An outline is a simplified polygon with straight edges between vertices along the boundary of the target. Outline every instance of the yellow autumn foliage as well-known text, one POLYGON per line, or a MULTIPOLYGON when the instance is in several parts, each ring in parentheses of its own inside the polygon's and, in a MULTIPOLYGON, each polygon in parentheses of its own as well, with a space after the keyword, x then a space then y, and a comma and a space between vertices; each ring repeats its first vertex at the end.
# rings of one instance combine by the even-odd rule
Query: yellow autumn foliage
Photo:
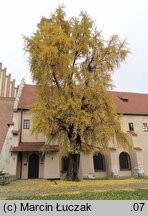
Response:
POLYGON ((60 146, 61 155, 77 155, 81 152, 88 153, 94 151, 98 151, 103 152, 108 150, 108 144, 110 141, 114 143, 114 138, 120 146, 127 148, 129 144, 126 136, 121 130, 119 118, 116 113, 116 109, 107 91, 112 87, 112 80, 111 76, 114 71, 126 57, 129 52, 125 41, 121 41, 117 35, 112 35, 108 40, 104 40, 100 31, 98 31, 93 21, 87 13, 81 12, 79 16, 74 18, 68 19, 63 7, 58 7, 54 14, 47 18, 43 17, 38 24, 37 31, 30 37, 25 37, 26 46, 26 50, 29 54, 30 71, 34 82, 36 86, 36 100, 32 108, 33 116, 33 133, 38 134, 43 133, 47 139, 47 147, 55 138, 60 146))

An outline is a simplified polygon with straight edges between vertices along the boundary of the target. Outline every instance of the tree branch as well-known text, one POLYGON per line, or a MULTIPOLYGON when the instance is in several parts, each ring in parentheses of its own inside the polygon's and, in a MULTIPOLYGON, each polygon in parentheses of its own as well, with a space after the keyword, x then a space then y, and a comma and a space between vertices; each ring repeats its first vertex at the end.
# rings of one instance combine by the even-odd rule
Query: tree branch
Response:
POLYGON ((55 82, 57 87, 58 87, 59 90, 60 88, 60 87, 58 79, 57 80, 54 70, 52 73, 54 79, 54 83, 55 82))
MULTIPOLYGON (((78 49, 75 53, 75 54, 72 66, 74 67, 72 68, 74 68, 76 60, 78 56, 78 49)), ((73 70, 70 77, 72 80, 73 74, 73 70)))

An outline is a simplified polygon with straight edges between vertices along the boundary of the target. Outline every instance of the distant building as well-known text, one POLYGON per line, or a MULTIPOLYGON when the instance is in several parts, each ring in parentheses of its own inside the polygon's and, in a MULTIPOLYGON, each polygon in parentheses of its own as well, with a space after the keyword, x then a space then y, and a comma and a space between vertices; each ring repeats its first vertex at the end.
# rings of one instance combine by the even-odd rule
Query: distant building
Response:
MULTIPOLYGON (((110 92, 116 105, 118 114, 121 114, 121 128, 128 134, 128 138, 132 148, 128 150, 119 148, 117 143, 115 146, 111 143, 109 145, 109 152, 104 155, 99 152, 95 152, 91 154, 87 154, 81 153, 80 158, 79 178, 106 178, 115 177, 148 176, 148 94, 121 92, 110 92)), ((19 178, 25 179, 32 178, 59 179, 63 178, 67 169, 68 158, 64 158, 60 155, 58 143, 52 143, 49 147, 48 153, 46 153, 43 158, 40 151, 46 140, 42 134, 40 134, 37 140, 31 132, 32 124, 32 115, 29 110, 34 100, 35 93, 33 85, 26 85, 23 79, 17 91, 17 94, 15 98, 13 110, 13 119, 11 114, 11 118, 7 120, 10 130, 5 139, 1 153, 2 155, 4 148, 7 155, 7 166, 4 166, 6 171, 10 174, 15 175, 19 178), (6 142, 7 139, 10 142, 6 142)), ((7 115, 6 111, 3 115, 7 115)), ((8 104, 3 105, 8 107, 8 104)))
POLYGON ((18 87, 15 87, 15 80, 12 80, 11 82, 11 76, 9 73, 7 76, 6 72, 6 68, 3 69, 2 67, 2 63, 0 63, 0 170, 3 169, 7 170, 8 172, 9 162, 9 150, 10 146, 9 146, 8 142, 10 142, 10 137, 12 137, 12 135, 10 132, 10 125, 12 125, 13 112, 13 108, 15 99, 17 92, 18 87), (6 167, 7 165, 7 169, 6 167))

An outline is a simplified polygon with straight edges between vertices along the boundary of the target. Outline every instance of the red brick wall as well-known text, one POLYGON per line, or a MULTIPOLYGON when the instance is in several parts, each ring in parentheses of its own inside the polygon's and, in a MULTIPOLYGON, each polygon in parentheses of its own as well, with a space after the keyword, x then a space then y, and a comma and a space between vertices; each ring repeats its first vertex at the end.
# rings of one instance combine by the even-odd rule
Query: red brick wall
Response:
POLYGON ((0 151, 1 151, 2 146, 4 142, 8 129, 8 128, 7 124, 12 122, 13 111, 14 99, 15 98, 0 97, 0 151))

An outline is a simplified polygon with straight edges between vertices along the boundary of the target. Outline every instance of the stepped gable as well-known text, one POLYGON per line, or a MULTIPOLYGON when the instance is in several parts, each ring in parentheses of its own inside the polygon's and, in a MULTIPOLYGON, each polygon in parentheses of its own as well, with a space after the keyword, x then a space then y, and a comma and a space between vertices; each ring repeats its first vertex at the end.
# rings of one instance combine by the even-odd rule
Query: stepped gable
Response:
MULTIPOLYGON (((143 115, 148 115, 148 94, 139 93, 121 92, 113 91, 109 91, 109 93, 115 103, 117 109, 117 113, 122 114, 143 115)), ((34 85, 27 85, 25 84, 20 100, 18 108, 25 109, 29 109, 31 106, 35 97, 35 94, 34 85)))
POLYGON ((0 97, 16 97, 17 92, 18 88, 19 87, 15 87, 15 79, 11 80, 11 74, 8 74, 7 76, 7 68, 2 69, 4 68, 2 68, 2 63, 0 63, 0 97))
POLYGON ((18 86, 16 89, 15 84, 15 80, 11 81, 11 76, 9 73, 8 75, 6 74, 7 70, 5 67, 3 70, 2 65, 2 63, 0 63, 0 153, 2 148, 2 147, 4 143, 8 130, 8 124, 12 123, 13 113, 13 108, 15 99, 17 92, 18 86))

